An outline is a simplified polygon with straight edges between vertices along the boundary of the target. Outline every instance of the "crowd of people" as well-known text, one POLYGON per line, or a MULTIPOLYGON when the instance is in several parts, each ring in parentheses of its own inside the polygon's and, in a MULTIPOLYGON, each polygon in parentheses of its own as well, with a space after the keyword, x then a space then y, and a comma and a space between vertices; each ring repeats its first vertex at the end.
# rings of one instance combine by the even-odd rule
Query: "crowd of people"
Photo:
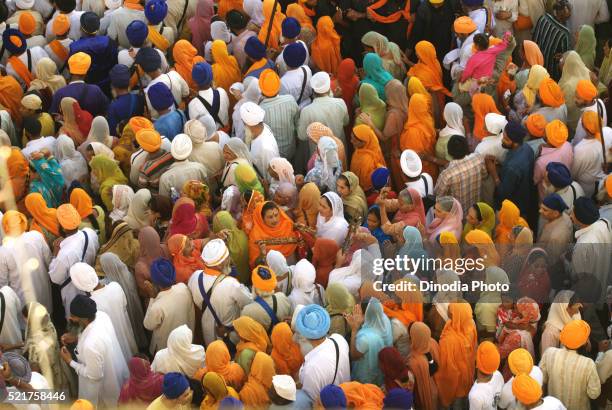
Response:
POLYGON ((118 407, 164 409, 502 409, 583 410, 612 408, 612 132, 607 111, 612 110, 612 55, 609 40, 610 17, 607 0, 218 0, 0 0, 0 397, 3 406, 47 409, 61 404, 75 410, 118 407))

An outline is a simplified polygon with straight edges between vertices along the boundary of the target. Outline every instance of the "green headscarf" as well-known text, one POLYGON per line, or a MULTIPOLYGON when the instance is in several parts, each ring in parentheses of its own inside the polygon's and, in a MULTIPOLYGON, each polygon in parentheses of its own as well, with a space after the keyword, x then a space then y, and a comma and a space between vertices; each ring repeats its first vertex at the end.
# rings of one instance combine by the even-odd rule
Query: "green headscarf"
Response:
MULTIPOLYGON (((376 128, 381 131, 384 129, 386 112, 386 103, 378 97, 378 94, 374 86, 368 83, 362 83, 359 90, 359 100, 361 112, 369 114, 376 128)), ((357 119, 354 125, 359 125, 363 123, 357 119)))
POLYGON ((239 229, 231 214, 227 211, 221 211, 216 213, 213 219, 213 232, 217 233, 225 229, 231 231, 226 241, 230 256, 238 272, 238 278, 241 283, 248 284, 250 277, 249 263, 248 240, 246 233, 239 229))
POLYGON ((258 178, 255 170, 250 164, 241 163, 237 165, 234 171, 234 179, 236 184, 241 194, 248 190, 253 191, 259 191, 263 195, 265 195, 265 191, 258 178))
POLYGON ((582 60, 588 69, 591 70, 593 69, 595 64, 596 44, 596 39, 594 30, 592 26, 588 25, 583 25, 580 29, 575 47, 575 51, 579 54, 582 60))
POLYGON ((105 156, 97 155, 89 162, 92 171, 96 176, 100 185, 99 194, 107 210, 110 211, 113 209, 112 198, 112 189, 114 185, 128 185, 129 181, 122 172, 117 162, 105 156))
POLYGON ((325 294, 328 303, 326 309, 330 315, 346 313, 350 313, 353 309, 355 305, 355 301, 354 298, 343 284, 339 282, 335 282, 328 285, 326 289, 325 294))
POLYGON ((462 237, 463 239, 471 231, 475 229, 479 229, 485 232, 492 237, 495 226, 495 212, 492 207, 487 204, 483 202, 476 202, 475 207, 479 209, 481 224, 477 226, 474 226, 469 223, 465 223, 463 232, 462 237))
POLYGON ((352 218, 355 219, 360 215, 364 222, 368 212, 367 199, 363 190, 359 184, 359 178, 353 172, 347 171, 340 174, 347 179, 350 192, 348 196, 341 198, 345 207, 350 208, 349 213, 352 218))

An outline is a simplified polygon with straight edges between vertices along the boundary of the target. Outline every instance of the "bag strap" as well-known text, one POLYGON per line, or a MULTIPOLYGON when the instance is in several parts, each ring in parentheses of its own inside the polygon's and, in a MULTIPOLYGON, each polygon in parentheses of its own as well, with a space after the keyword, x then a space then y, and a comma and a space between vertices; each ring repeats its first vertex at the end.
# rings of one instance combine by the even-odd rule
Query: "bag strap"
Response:
POLYGON ((304 66, 302 66, 300 67, 303 73, 303 77, 300 94, 298 99, 297 102, 298 106, 301 102, 303 97, 303 93, 304 93, 307 80, 307 72, 304 66))
MULTIPOLYGON (((87 249, 88 248, 89 240, 87 233, 85 231, 81 231, 83 234, 85 238, 85 242, 81 257, 80 262, 84 262, 87 249)), ((68 276, 64 282, 60 285, 60 291, 69 284, 71 283, 71 278, 69 274, 68 276)))
POLYGON ((332 341, 334 345, 336 358, 336 362, 335 366, 334 377, 331 384, 335 384, 338 370, 339 362, 339 348, 338 344, 333 337, 329 336, 332 341))
POLYGON ((31 51, 29 48, 26 50, 27 58, 27 67, 29 72, 32 73, 32 60, 31 51))
POLYGON ((427 181, 425 177, 421 173, 420 178, 423 180, 425 188, 425 195, 426 197, 429 196, 428 182, 427 181))
POLYGON ((218 327, 223 325, 212 305, 211 300, 212 293, 217 284, 221 282, 226 276, 222 274, 217 277, 208 291, 206 292, 204 287, 203 280, 204 272, 202 271, 198 279, 198 284, 200 292, 203 298, 202 315, 208 307, 218 327))
POLYGON ((213 105, 211 106, 203 97, 198 94, 197 93, 196 97, 204 106, 208 112, 213 118, 217 123, 221 124, 222 128, 226 126, 225 125, 219 118, 218 114, 220 106, 220 102, 221 101, 217 100, 216 108, 216 112, 214 109, 215 105, 215 91, 217 96, 219 96, 219 94, 217 90, 213 90, 213 105))
POLYGON ((572 185, 574 184, 570 184, 570 187, 572 191, 573 195, 573 198, 572 205, 573 203, 576 199, 577 194, 576 191, 575 187, 572 185))
POLYGON ((0 304, 1 302, 0 309, 0 335, 2 331, 5 319, 6 306, 6 302, 4 294, 0 291, 0 304))
POLYGON ((185 0, 185 2, 182 13, 181 17, 177 25, 177 32, 179 35, 182 30, 182 26, 186 15, 187 7, 188 9, 189 0, 185 0))
POLYGON ((277 308, 277 303, 276 296, 272 294, 273 302, 273 307, 271 308, 265 300, 259 296, 258 296, 253 300, 257 303, 263 308, 271 319, 271 323, 268 331, 270 331, 279 321, 276 314, 277 308))
MULTIPOLYGON (((168 87, 172 93, 173 85, 172 80, 170 75, 167 73, 166 72, 166 77, 167 77, 170 83, 170 86, 168 87)), ((173 95, 173 100, 175 108, 177 108, 178 110, 179 104, 174 97, 174 92, 173 95)), ((187 1, 189 0, 185 0, 187 1)))

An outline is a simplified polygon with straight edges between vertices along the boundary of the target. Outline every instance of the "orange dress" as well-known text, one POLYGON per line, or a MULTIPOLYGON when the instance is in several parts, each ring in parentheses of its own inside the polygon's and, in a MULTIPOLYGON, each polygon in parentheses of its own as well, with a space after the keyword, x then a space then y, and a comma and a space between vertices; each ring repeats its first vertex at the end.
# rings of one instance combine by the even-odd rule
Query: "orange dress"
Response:
MULTIPOLYGON (((428 105, 427 98, 421 94, 414 94, 410 100, 408 110, 408 118, 404 126, 404 129, 400 137, 400 147, 402 151, 409 149, 414 150, 418 155, 427 154, 435 157, 436 132, 433 123, 432 115, 428 105)), ((438 166, 434 163, 426 160, 422 160, 423 172, 429 173, 435 181, 437 177, 438 173, 438 166)))
MULTIPOLYGON (((249 263, 253 267, 260 253, 259 246, 257 243, 260 240, 276 238, 291 238, 296 236, 293 226, 293 222, 282 209, 278 208, 279 216, 279 221, 277 225, 273 227, 267 226, 263 219, 262 212, 263 207, 266 202, 262 202, 253 210, 253 225, 249 235, 249 263)), ((267 251, 272 250, 276 250, 280 252, 286 257, 290 256, 295 252, 296 246, 295 242, 290 244, 272 245, 266 245, 267 251)))
POLYGON ((353 128, 353 133, 357 139, 365 143, 363 147, 355 149, 351 159, 350 171, 359 177, 359 183, 362 189, 366 192, 372 188, 371 175, 378 167, 386 167, 385 160, 376 135, 372 129, 367 125, 362 124, 353 128))
POLYGON ((317 23, 317 36, 311 46, 312 54, 312 60, 320 70, 327 72, 334 75, 336 74, 339 65, 341 61, 340 48, 340 37, 335 30, 333 20, 328 16, 322 16, 317 23))

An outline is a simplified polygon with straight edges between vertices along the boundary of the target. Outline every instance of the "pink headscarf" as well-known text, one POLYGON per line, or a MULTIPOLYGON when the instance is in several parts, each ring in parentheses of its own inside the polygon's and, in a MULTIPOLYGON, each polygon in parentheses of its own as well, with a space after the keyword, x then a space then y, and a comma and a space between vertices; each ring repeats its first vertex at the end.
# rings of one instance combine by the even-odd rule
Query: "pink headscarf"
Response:
POLYGON ((414 206, 412 210, 407 212, 403 212, 399 209, 395 214, 393 222, 395 223, 399 222, 403 222, 407 225, 416 227, 419 221, 423 226, 426 223, 424 207, 422 199, 418 191, 411 188, 407 188, 411 198, 414 206))
POLYGON ((145 403, 150 403, 162 394, 163 374, 152 372, 149 361, 139 357, 133 357, 128 364, 130 376, 126 383, 123 386, 119 398, 119 403, 125 403, 141 401, 145 403))
POLYGON ((205 54, 205 50, 204 43, 207 41, 212 40, 211 33, 211 20, 214 14, 213 0, 199 0, 196 7, 195 15, 188 20, 188 24, 192 33, 192 39, 191 43, 196 47, 199 55, 204 56, 205 54))
POLYGON ((429 226, 426 230, 426 235, 431 242, 435 241, 438 235, 445 231, 452 232, 455 236, 455 238, 461 238, 462 232, 462 227, 463 213, 461 205, 457 199, 448 196, 446 197, 441 197, 437 199, 437 203, 439 203, 452 200, 452 206, 450 210, 444 218, 435 217, 429 226))

